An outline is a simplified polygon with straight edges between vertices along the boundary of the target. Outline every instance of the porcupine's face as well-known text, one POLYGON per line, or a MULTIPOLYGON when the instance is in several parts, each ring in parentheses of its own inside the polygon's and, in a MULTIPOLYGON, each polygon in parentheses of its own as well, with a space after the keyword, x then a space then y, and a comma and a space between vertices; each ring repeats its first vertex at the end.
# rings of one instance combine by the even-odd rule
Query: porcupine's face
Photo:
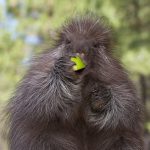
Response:
POLYGON ((63 27, 60 33, 60 39, 59 43, 62 44, 62 43, 65 44, 65 51, 69 54, 80 53, 84 53, 85 56, 92 55, 96 55, 97 51, 101 49, 101 48, 108 49, 110 42, 110 36, 109 29, 105 27, 101 20, 96 18, 92 18, 92 16, 84 16, 86 17, 77 18, 73 19, 63 27))

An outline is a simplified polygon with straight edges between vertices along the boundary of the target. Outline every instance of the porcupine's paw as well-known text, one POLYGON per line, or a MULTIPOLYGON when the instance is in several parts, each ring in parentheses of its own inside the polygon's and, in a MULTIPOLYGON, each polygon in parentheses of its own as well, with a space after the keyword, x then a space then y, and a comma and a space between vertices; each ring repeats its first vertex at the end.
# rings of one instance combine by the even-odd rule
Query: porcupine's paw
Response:
POLYGON ((111 93, 110 89, 106 89, 108 88, 102 86, 94 88, 93 89, 93 90, 90 95, 90 103, 92 111, 96 112, 100 112, 102 111, 107 107, 108 103, 111 99, 111 93))

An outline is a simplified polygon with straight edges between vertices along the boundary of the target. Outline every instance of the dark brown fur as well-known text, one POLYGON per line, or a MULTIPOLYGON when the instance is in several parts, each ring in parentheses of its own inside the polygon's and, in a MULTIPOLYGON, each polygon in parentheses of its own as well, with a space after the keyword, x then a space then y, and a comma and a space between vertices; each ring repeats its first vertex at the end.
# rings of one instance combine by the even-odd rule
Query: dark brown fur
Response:
POLYGON ((43 53, 34 60, 32 65, 18 87, 8 106, 10 122, 9 138, 10 142, 10 150, 143 150, 142 133, 142 129, 141 125, 142 121, 142 106, 137 96, 134 88, 126 73, 118 61, 112 56, 111 49, 111 40, 110 31, 102 24, 100 19, 94 18, 91 15, 74 19, 64 26, 60 32, 59 37, 54 48, 43 53), (85 69, 80 72, 75 72, 71 69, 73 64, 69 58, 77 53, 84 53, 84 58, 83 58, 87 65, 85 69))

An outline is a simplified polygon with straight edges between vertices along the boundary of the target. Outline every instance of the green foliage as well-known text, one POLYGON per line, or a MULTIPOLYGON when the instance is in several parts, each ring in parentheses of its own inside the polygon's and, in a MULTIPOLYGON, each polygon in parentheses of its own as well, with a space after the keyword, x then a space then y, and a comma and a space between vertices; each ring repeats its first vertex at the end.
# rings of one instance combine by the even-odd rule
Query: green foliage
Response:
POLYGON ((145 128, 149 131, 150 131, 150 122, 148 122, 145 124, 145 128))
POLYGON ((131 51, 133 50, 127 52, 123 55, 123 59, 124 65, 125 63, 129 71, 135 74, 141 74, 146 75, 148 76, 150 72, 150 67, 149 69, 150 63, 150 51, 147 51, 147 50, 143 48, 143 49, 135 51, 131 51))
POLYGON ((4 31, 3 33, 2 31, 0 32, 4 35, 2 36, 0 36, 0 71, 1 69, 0 76, 0 101, 4 101, 8 99, 10 94, 16 83, 20 78, 21 73, 22 75, 23 70, 20 64, 21 60, 23 57, 23 51, 20 50, 23 48, 23 42, 24 41, 20 40, 15 41, 15 42, 10 39, 10 34, 4 31))

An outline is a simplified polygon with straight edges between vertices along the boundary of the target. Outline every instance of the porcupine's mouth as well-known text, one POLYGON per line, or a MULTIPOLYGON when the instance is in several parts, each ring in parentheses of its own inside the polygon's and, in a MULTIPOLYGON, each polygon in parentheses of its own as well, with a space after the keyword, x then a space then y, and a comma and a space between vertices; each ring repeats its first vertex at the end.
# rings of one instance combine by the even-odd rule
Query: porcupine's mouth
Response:
POLYGON ((77 74, 79 75, 83 73, 85 69, 84 67, 83 69, 77 70, 76 73, 77 74))
POLYGON ((87 64, 85 60, 85 56, 84 53, 76 53, 75 56, 71 57, 71 61, 74 62, 73 70, 77 73, 76 74, 80 75, 82 72, 83 74, 83 72, 85 69, 87 64))

